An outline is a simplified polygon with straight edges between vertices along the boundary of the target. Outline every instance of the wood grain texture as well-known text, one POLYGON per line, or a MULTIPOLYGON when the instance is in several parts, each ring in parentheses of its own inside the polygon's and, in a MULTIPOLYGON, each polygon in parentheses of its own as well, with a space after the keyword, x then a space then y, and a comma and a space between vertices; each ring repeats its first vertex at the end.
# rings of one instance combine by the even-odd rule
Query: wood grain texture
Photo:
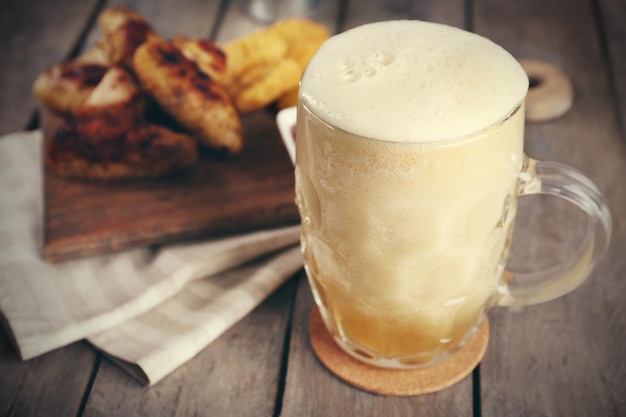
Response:
POLYGON ((31 91, 32 84, 39 72, 51 65, 67 57, 79 38, 92 13, 98 2, 94 0, 78 2, 74 0, 61 0, 57 2, 36 1, 32 2, 25 2, 18 0, 5 0, 0 3, 0 43, 4 51, 0 55, 0 129, 0 135, 19 130, 24 128, 36 109, 36 100, 31 91))
POLYGON ((284 339, 289 318, 289 311, 293 302, 294 282, 288 281, 263 303, 194 358, 152 387, 146 389, 107 360, 103 360, 83 415, 90 416, 210 416, 214 417, 245 416, 272 416, 279 389, 279 380, 284 339))
POLYGON ((15 417, 30 416, 34 417, 59 416, 74 416, 78 413, 84 393, 87 389, 91 373, 96 356, 95 352, 83 343, 76 343, 25 362, 20 361, 18 356, 10 342, 8 334, 4 329, 0 327, 0 397, 0 415, 4 417, 15 417))
MULTIPOLYGON (((601 40, 590 3, 585 1, 557 2, 529 1, 523 3, 507 3, 506 7, 495 1, 475 1, 475 30, 501 44, 519 58, 537 58, 553 63, 569 74, 574 86, 574 105, 566 115, 552 122, 527 126, 526 152, 534 158, 559 161, 574 166, 587 174, 605 194, 614 218, 613 240, 607 257, 600 263, 588 282, 573 293, 556 301, 515 311, 497 308, 490 312, 491 342, 481 368, 482 416, 543 416, 596 415, 611 416, 624 415, 626 367, 621 357, 626 349, 626 341, 622 336, 626 330, 626 290, 621 283, 626 268, 623 256, 626 246, 625 212, 626 194, 623 181, 626 175, 626 152, 615 115, 607 71, 603 64, 601 40)), ((572 249, 567 247, 568 234, 578 226, 575 217, 558 215, 552 209, 563 209, 547 199, 533 199, 532 204, 525 206, 520 218, 528 220, 533 227, 516 228, 515 239, 522 240, 527 248, 526 269, 544 262, 543 248, 552 245, 553 254, 571 255, 572 249), (535 230, 544 230, 544 235, 533 235, 535 230)))
POLYGON ((620 119, 623 137, 626 141, 626 56, 624 52, 626 49, 626 2, 619 0, 597 0, 599 16, 599 26, 605 36, 607 57, 608 71, 612 79, 612 86, 615 90, 618 114, 620 119))
MULTIPOLYGON (((208 38, 220 18, 219 13, 220 1, 190 0, 173 1, 161 0, 150 1, 136 0, 107 0, 102 9, 118 6, 126 7, 141 14, 161 37, 170 38, 177 34, 192 37, 208 38)), ((84 51, 94 45, 99 35, 99 29, 94 25, 87 35, 84 44, 84 51)))
MULTIPOLYGON (((96 5, 96 0, 77 2, 73 0, 63 0, 52 2, 42 0, 29 2, 7 0, 0 3, 0 42, 3 50, 0 58, 0 134, 23 129, 35 110, 36 101, 31 92, 31 85, 38 73, 46 67, 67 57, 78 40, 96 5)), ((3 327, 0 331, 0 416, 22 416, 77 415, 97 355, 82 343, 77 343, 26 362, 21 361, 10 340, 7 332, 3 327)), ((1 191, 0 198, 11 198, 1 191)))
POLYGON ((342 25, 341 30, 346 30, 364 24, 377 21, 400 19, 412 19, 423 20, 446 24, 462 28, 465 28, 465 2, 462 0, 449 0, 443 1, 431 0, 421 1, 399 0, 376 0, 372 1, 351 2, 346 14, 346 18, 342 25))

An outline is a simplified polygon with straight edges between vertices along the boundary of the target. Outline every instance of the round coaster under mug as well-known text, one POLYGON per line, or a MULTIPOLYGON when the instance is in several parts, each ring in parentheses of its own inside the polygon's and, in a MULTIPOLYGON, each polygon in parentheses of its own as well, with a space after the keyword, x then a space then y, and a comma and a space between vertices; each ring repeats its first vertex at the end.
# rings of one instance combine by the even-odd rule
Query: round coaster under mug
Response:
POLYGON ((347 383, 368 392, 384 395, 403 396, 411 396, 436 392, 451 386, 460 381, 470 374, 483 358, 488 344, 489 334, 489 327, 487 319, 483 320, 476 333, 466 346, 449 359, 438 364, 422 369, 401 370, 380 368, 363 363, 351 357, 340 348, 324 325, 319 309, 315 306, 310 313, 309 322, 309 337, 311 345, 318 359, 336 376, 347 383))

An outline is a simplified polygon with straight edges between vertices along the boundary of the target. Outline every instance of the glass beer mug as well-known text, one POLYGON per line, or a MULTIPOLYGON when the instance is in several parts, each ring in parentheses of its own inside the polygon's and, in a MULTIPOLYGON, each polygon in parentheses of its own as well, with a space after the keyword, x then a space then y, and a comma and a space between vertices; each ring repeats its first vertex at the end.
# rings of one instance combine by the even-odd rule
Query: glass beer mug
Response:
POLYGON ((443 25, 416 21, 390 21, 365 25, 332 37, 319 49, 302 76, 297 113, 296 156, 296 199, 302 222, 301 244, 307 276, 325 325, 339 346, 351 356, 374 365, 392 368, 426 367, 450 357, 470 340, 490 307, 534 304, 556 298, 580 286, 607 248, 611 229, 611 217, 598 189, 582 174, 566 165, 532 160, 524 155, 524 100, 529 80, 517 61, 502 48, 483 37, 443 25), (587 235, 575 259, 549 269, 526 274, 507 273, 506 267, 519 196, 538 193, 554 195, 573 203, 586 213, 587 235))

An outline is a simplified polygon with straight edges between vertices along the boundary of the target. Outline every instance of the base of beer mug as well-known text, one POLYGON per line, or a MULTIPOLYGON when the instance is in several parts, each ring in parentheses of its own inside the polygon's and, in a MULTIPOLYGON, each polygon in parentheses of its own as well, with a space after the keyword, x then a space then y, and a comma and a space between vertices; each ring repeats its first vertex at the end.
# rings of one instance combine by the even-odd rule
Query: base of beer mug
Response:
POLYGON ((470 374, 481 361, 487 348, 489 336, 489 326, 486 317, 470 341, 453 356, 447 360, 426 368, 404 370, 400 369, 387 369, 374 366, 361 362, 346 353, 338 346, 325 326, 318 308, 314 305, 309 318, 309 336, 311 345, 318 359, 337 377, 347 383, 368 392, 385 395, 406 396, 425 394, 439 391, 451 386, 460 381, 470 374))

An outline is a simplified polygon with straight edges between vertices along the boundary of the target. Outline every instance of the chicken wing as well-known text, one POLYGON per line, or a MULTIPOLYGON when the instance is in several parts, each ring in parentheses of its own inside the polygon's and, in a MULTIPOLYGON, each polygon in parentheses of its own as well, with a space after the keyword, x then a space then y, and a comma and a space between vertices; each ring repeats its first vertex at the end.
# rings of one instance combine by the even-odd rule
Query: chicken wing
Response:
POLYGON ((86 108, 91 109, 102 109, 109 106, 126 104, 130 108, 134 108, 136 112, 141 110, 140 107, 141 93, 139 87, 134 80, 131 74, 119 66, 115 66, 108 69, 99 83, 79 109, 74 114, 77 115, 86 108))
POLYGON ((186 168, 194 164, 197 158, 196 141, 189 136, 171 131, 164 127, 149 123, 142 114, 142 95, 132 76, 120 67, 113 67, 107 71, 102 80, 83 104, 74 111, 71 117, 60 121, 60 126, 46 137, 45 160, 48 167, 58 175, 66 177, 100 179, 115 179, 160 176, 186 168))
POLYGON ((220 48, 212 41, 205 39, 192 39, 178 35, 171 40, 175 47, 180 50, 185 57, 196 64, 200 70, 218 82, 226 86, 232 81, 227 73, 227 59, 224 51, 220 48))
POLYGON ((128 124, 123 115, 108 109, 96 115, 72 119, 66 122, 50 137, 46 138, 45 153, 45 163, 56 175, 72 178, 84 178, 104 180, 161 176, 182 170, 195 164, 197 157, 196 141, 189 136, 171 131, 161 126, 145 123, 140 124, 134 123, 128 124))
POLYGON ((159 38, 141 15, 121 7, 116 7, 103 11, 98 19, 101 35, 96 45, 90 50, 73 60, 56 65, 42 72, 35 81, 33 85, 33 92, 44 104, 54 111, 62 113, 71 113, 85 101, 102 78, 108 67, 121 64, 130 68, 132 64, 132 57, 137 47, 147 40, 159 38))
POLYGON ((302 73, 302 69, 294 60, 288 59, 283 59, 264 76, 257 81, 246 86, 237 92, 234 99, 237 108, 240 112, 245 113, 263 108, 274 102, 289 91, 293 89, 297 89, 299 80, 302 73))
POLYGON ((107 70, 105 66, 89 63, 71 61, 55 65, 41 73, 36 79, 33 85, 33 92, 42 103, 53 111, 66 114, 71 113, 84 103, 99 83, 107 70))
POLYGON ((150 40, 154 40, 159 38, 145 19, 139 14, 123 7, 113 7, 102 12, 98 18, 98 23, 101 33, 101 37, 97 45, 101 48, 108 57, 109 65, 115 65, 122 64, 129 68, 132 68, 132 58, 137 48, 143 43, 150 40))
POLYGON ((145 42, 137 50, 134 56, 133 67, 143 89, 149 93, 167 113, 174 117, 179 123, 199 139, 200 143, 211 148, 224 151, 230 155, 239 153, 243 145, 242 130, 239 116, 223 86, 198 69, 197 65, 185 57, 172 43, 162 40, 145 42))

